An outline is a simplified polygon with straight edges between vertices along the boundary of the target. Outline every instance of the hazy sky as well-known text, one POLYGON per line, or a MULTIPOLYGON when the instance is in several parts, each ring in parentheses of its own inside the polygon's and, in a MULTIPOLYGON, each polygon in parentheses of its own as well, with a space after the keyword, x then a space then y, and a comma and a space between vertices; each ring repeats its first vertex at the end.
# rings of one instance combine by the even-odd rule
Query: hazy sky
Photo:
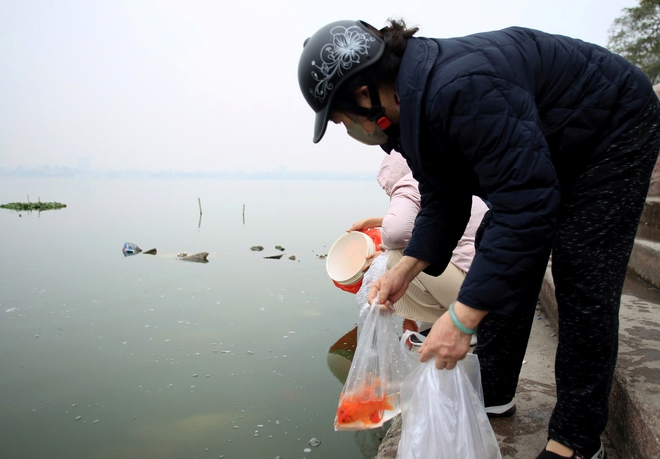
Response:
POLYGON ((0 5, 0 167, 58 165, 74 167, 88 162, 92 169, 137 169, 190 171, 260 171, 284 168, 290 171, 376 171, 383 154, 379 148, 363 146, 349 138, 342 127, 331 125, 320 145, 312 143, 313 112, 304 101, 297 82, 297 66, 304 39, 329 22, 342 19, 362 19, 380 28, 390 16, 420 27, 418 36, 449 37, 519 25, 572 36, 606 46, 609 27, 624 7, 636 6, 637 0, 365 0, 322 2, 311 0, 111 0, 1 0, 0 5))

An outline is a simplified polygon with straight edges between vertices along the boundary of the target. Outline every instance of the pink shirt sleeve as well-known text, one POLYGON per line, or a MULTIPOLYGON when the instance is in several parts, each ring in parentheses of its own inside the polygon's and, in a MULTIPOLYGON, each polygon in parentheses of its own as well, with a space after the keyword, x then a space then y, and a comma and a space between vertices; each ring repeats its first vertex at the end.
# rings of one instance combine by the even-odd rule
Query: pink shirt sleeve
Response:
POLYGON ((387 213, 383 219, 382 228, 382 235, 383 245, 389 249, 396 249, 405 247, 410 239, 413 230, 415 219, 420 209, 420 196, 416 182, 410 173, 397 182, 390 197, 390 204, 387 213))
POLYGON ((472 205, 471 216, 463 236, 462 236, 452 254, 451 263, 463 271, 467 273, 470 267, 475 254, 475 249, 474 245, 476 232, 479 227, 484 215, 489 209, 481 198, 474 196, 472 198, 472 205))

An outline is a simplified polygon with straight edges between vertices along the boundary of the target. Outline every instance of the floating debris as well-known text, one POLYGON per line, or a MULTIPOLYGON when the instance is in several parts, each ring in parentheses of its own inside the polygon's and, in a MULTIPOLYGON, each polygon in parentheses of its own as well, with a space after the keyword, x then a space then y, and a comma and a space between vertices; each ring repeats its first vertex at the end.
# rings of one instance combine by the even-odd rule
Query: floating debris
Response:
POLYGON ((291 255, 289 258, 289 260, 295 261, 296 260, 296 256, 295 255, 291 255))
POLYGON ((276 244, 275 249, 282 251, 285 251, 285 248, 279 245, 277 245, 276 244))
POLYGON ((321 441, 316 438, 313 438, 309 440, 308 444, 313 447, 318 447, 321 443, 321 441))
POLYGON ((142 253, 143 254, 156 255, 158 249, 154 248, 144 251, 136 244, 128 242, 123 245, 122 251, 125 257, 135 255, 142 253))
POLYGON ((14 202, 0 205, 0 208, 3 208, 16 211, 31 211, 38 210, 36 211, 54 210, 68 207, 66 206, 68 205, 57 202, 41 202, 40 200, 37 202, 29 202, 25 203, 19 202, 14 202))
POLYGON ((247 354, 250 355, 254 355, 254 352, 252 351, 247 351, 247 354))
POLYGON ((74 421, 78 421, 82 419, 82 416, 77 416, 74 420, 74 421))
POLYGON ((177 257, 177 260, 188 261, 193 262, 204 263, 208 263, 208 259, 207 258, 209 254, 208 252, 199 252, 201 253, 196 253, 191 255, 181 256, 177 257))
POLYGON ((142 252, 142 250, 140 247, 133 243, 128 242, 123 244, 122 253, 123 251, 124 256, 129 256, 138 254, 142 252))
POLYGON ((308 453, 310 453, 312 451, 311 448, 305 448, 303 451, 303 452, 308 453))
POLYGON ((283 255, 284 254, 280 254, 278 255, 266 256, 262 258, 266 259, 281 259, 283 255))
POLYGON ((264 250, 264 247, 259 245, 255 246, 252 246, 250 249, 250 250, 255 251, 260 251, 264 250))

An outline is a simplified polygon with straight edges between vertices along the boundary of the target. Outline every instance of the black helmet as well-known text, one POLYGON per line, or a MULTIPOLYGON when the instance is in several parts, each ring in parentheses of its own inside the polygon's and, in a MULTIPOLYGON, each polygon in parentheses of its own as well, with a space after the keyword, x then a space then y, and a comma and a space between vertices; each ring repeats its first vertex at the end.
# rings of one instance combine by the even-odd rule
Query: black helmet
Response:
POLYGON ((385 46, 383 40, 373 32, 373 28, 363 21, 344 20, 331 23, 318 30, 314 35, 305 41, 303 51, 299 61, 298 74, 299 84, 304 97, 316 114, 313 142, 318 143, 325 133, 330 109, 334 99, 340 87, 355 74, 376 63, 383 54, 385 46))

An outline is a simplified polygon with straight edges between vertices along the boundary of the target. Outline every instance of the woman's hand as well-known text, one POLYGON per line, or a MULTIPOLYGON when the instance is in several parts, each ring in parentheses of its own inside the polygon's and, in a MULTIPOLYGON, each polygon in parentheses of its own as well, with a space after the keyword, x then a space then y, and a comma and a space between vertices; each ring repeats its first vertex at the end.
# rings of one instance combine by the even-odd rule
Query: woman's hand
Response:
POLYGON ((378 248, 375 252, 371 254, 366 256, 365 258, 368 262, 364 269, 363 267, 362 272, 366 272, 370 267, 374 260, 383 253, 385 252, 385 250, 382 245, 381 243, 378 248))
POLYGON ((369 217, 371 218, 366 218, 353 223, 350 228, 345 231, 349 232, 354 231, 358 231, 372 228, 381 227, 383 218, 381 217, 369 217))
MULTIPOLYGON (((434 324, 428 336, 420 348, 420 361, 425 362, 434 358, 436 368, 441 369, 453 369, 458 361, 464 359, 469 351, 471 335, 462 332, 455 326, 448 311, 447 311, 434 324)), ((475 328, 487 313, 486 311, 478 310, 467 306, 459 302, 455 302, 454 309, 456 316, 460 323, 468 328, 475 328)))
POLYGON ((373 283, 370 289, 368 300, 371 305, 375 299, 379 305, 391 306, 403 296, 409 284, 422 270, 428 266, 428 263, 409 256, 404 256, 394 267, 387 271, 373 283))

